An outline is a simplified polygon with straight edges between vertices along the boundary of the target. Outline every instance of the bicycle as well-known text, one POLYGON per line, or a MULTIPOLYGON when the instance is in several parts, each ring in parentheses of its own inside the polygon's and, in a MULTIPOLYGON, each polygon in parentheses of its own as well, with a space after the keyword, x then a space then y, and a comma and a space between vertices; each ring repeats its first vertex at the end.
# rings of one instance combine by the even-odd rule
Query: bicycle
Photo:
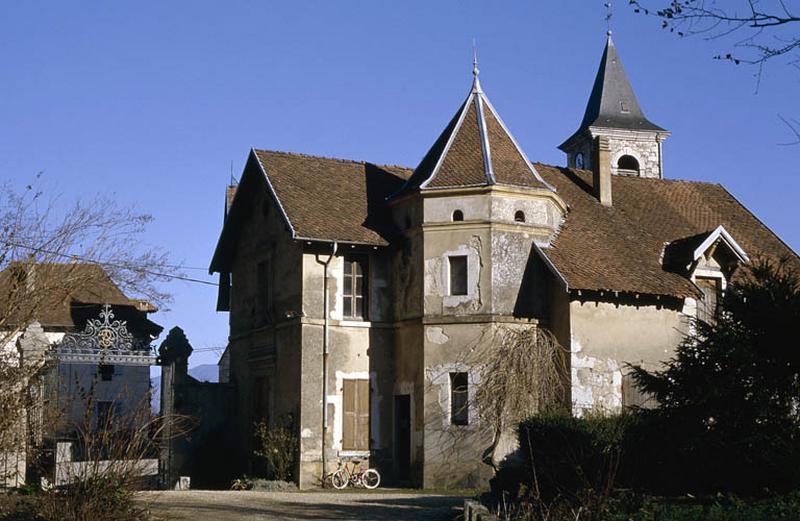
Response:
POLYGON ((346 461, 343 465, 341 460, 338 463, 338 469, 330 475, 330 480, 333 487, 338 490, 343 490, 349 485, 356 487, 363 487, 369 489, 374 489, 379 486, 381 478, 379 472, 373 468, 368 468, 364 470, 357 470, 361 460, 350 460, 351 465, 349 468, 346 461))

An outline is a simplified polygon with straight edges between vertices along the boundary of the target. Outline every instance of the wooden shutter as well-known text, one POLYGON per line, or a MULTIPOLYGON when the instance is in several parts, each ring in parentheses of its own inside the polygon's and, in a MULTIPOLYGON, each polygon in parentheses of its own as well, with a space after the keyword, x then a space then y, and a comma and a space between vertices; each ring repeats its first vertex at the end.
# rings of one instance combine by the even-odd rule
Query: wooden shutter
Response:
POLYGON ((359 380, 343 380, 343 415, 342 446, 343 450, 369 450, 369 381, 365 379, 359 380))

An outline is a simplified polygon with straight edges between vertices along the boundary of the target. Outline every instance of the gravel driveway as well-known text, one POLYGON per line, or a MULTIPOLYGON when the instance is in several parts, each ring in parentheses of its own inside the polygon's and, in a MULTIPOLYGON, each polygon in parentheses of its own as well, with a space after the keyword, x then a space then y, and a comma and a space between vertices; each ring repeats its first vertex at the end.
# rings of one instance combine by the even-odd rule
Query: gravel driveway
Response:
POLYGON ((416 520, 425 521, 452 521, 457 515, 465 497, 459 496, 425 494, 406 491, 336 492, 199 491, 173 491, 140 493, 137 500, 150 508, 151 512, 160 519, 166 520, 261 521, 284 520, 313 520, 317 521, 353 519, 368 521, 416 520))

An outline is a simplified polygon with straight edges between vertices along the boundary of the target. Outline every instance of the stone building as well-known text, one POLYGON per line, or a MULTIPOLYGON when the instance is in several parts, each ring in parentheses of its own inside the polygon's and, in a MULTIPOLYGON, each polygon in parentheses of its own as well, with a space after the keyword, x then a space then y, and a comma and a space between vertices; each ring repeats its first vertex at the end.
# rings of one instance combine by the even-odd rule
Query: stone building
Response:
POLYGON ((568 167, 531 163, 481 88, 476 65, 469 94, 415 169, 255 149, 249 156, 209 268, 221 281, 218 309, 230 312, 229 378, 237 390, 232 424, 242 440, 240 457, 245 462, 251 452, 251 429, 254 421, 292 417, 300 442, 299 485, 313 486, 338 457, 366 457, 388 479, 424 487, 477 485, 492 473, 481 457, 498 440, 479 420, 473 405, 480 372, 466 354, 488 339, 486 333, 506 326, 547 328, 569 352, 569 400, 576 415, 592 410, 614 413, 642 400, 625 374, 626 361, 651 367, 668 358, 689 326, 688 317, 708 312, 738 266, 757 255, 798 257, 721 185, 664 179, 661 142, 670 134, 644 117, 609 36, 583 122, 561 147, 567 154, 568 167))
POLYGON ((25 367, 23 386, 30 382, 31 399, 26 401, 29 410, 20 410, 18 449, 0 455, 0 485, 18 486, 25 483, 27 477, 43 475, 52 481, 54 468, 32 468, 26 456, 33 451, 52 454, 57 442, 65 461, 80 461, 83 456, 76 432, 109 428, 118 429, 124 423, 149 421, 150 367, 157 362, 150 345, 163 329, 146 317, 157 309, 145 301, 128 298, 99 265, 86 263, 12 263, 0 273, 0 308, 3 363, 25 367))

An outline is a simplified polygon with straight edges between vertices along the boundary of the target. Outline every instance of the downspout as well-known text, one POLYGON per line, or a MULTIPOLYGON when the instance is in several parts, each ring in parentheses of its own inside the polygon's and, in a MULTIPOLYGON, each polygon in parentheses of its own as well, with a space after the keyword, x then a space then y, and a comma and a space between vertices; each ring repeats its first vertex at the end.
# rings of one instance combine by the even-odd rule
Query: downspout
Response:
POLYGON ((338 247, 337 241, 333 241, 332 246, 332 252, 325 261, 319 261, 317 258, 317 262, 323 265, 323 307, 324 311, 323 320, 323 340, 322 363, 322 433, 321 438, 322 454, 322 469, 323 487, 327 468, 326 443, 326 438, 328 423, 327 406, 328 384, 328 364, 329 342, 329 310, 328 287, 328 270, 329 266, 336 254, 338 247))

